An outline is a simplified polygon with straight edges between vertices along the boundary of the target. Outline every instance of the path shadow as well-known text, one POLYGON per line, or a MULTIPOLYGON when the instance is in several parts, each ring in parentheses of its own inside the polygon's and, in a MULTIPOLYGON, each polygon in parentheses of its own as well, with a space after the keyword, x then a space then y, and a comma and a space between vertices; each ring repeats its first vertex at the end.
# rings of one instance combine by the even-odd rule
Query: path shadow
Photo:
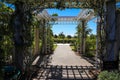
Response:
POLYGON ((94 70, 97 68, 93 66, 64 66, 60 65, 62 66, 58 65, 45 65, 47 66, 43 66, 38 69, 40 70, 37 70, 37 75, 34 75, 32 79, 33 80, 96 80, 97 76, 97 74, 95 74, 89 71, 94 70))

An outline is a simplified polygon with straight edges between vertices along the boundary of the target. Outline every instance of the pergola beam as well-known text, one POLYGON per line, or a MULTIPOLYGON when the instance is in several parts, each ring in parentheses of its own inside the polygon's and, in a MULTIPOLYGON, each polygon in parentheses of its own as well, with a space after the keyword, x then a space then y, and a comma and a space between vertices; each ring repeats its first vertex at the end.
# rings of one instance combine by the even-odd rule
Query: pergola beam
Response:
MULTIPOLYGON (((89 0, 63 0, 61 1, 68 2, 80 2, 91 1, 89 0)), ((40 0, 40 1, 53 2, 58 2, 62 0, 40 0)), ((117 2, 120 1, 120 0, 116 0, 117 2)), ((109 0, 104 0, 107 1, 109 0)))
POLYGON ((61 21, 59 22, 66 21, 74 21, 78 22, 82 20, 88 21, 96 16, 94 16, 94 11, 91 9, 83 9, 81 12, 81 14, 80 12, 78 16, 53 16, 49 15, 47 11, 45 10, 44 10, 40 13, 37 15, 37 17, 40 21, 40 19, 44 19, 50 21, 54 20, 55 21, 59 21, 57 22, 61 21))

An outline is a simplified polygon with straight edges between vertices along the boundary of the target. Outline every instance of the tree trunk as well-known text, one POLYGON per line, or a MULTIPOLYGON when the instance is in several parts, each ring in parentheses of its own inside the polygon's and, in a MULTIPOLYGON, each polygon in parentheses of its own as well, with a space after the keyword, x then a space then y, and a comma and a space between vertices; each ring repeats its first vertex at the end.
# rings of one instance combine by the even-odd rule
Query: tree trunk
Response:
POLYGON ((118 60, 117 55, 118 53, 117 48, 116 33, 116 16, 115 15, 116 7, 115 2, 116 4, 115 0, 108 0, 106 3, 106 8, 107 12, 106 19, 106 42, 105 47, 106 47, 105 51, 106 51, 103 58, 103 68, 104 70, 113 69, 118 69, 118 60))

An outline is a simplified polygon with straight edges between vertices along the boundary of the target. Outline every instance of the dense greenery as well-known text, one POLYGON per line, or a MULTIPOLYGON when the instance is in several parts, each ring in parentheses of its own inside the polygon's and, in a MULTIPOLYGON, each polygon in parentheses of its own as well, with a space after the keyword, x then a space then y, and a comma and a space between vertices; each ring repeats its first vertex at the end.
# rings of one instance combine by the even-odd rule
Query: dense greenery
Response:
POLYGON ((13 12, 13 10, 12 9, 8 7, 4 4, 0 2, 0 76, 2 76, 2 74, 1 69, 3 65, 7 62, 10 62, 11 58, 10 60, 10 56, 11 56, 13 52, 13 47, 14 49, 13 44, 13 38, 12 40, 13 36, 12 30, 13 30, 11 26, 9 25, 11 17, 11 15, 13 12))
POLYGON ((57 35, 55 33, 54 38, 54 42, 57 43, 68 43, 73 44, 76 40, 76 38, 75 38, 70 35, 64 36, 66 35, 62 32, 57 35))
MULTIPOLYGON (((46 21, 44 23, 40 23, 40 22, 42 22, 42 20, 41 21, 39 21, 40 54, 49 54, 49 53, 52 53, 54 49, 54 45, 53 44, 54 44, 54 40, 53 40, 53 32, 51 28, 52 28, 52 25, 49 24, 49 22, 46 21)), ((44 20, 44 19, 43 19, 44 20)))
POLYGON ((47 44, 48 49, 47 47, 48 51, 48 55, 50 53, 53 53, 54 47, 53 32, 51 28, 53 28, 49 25, 47 28, 47 42, 48 46, 47 44))
POLYGON ((84 55, 88 57, 92 57, 95 56, 96 42, 96 35, 92 34, 91 33, 92 30, 86 26, 88 25, 86 23, 84 28, 85 32, 84 33, 83 31, 82 23, 81 23, 77 26, 76 30, 77 28, 77 32, 76 33, 78 37, 76 42, 73 43, 75 44, 73 44, 75 49, 74 50, 78 51, 78 53, 81 48, 82 46, 83 48, 83 44, 81 47, 82 41, 83 38, 84 38, 85 42, 85 54, 84 55), (84 34, 84 37, 83 36, 83 32, 84 34))
POLYGON ((120 78, 120 73, 118 72, 113 71, 109 72, 107 71, 103 71, 99 74, 98 79, 99 80, 119 80, 120 78))
POLYGON ((91 34, 87 36, 86 41, 86 52, 85 56, 90 57, 94 57, 96 53, 96 35, 92 34, 91 34))
POLYGON ((12 9, 6 6, 4 6, 6 5, 0 2, 0 7, 1 5, 0 12, 0 45, 1 43, 0 47, 2 50, 3 55, 4 53, 4 57, 6 54, 6 56, 11 54, 12 52, 11 51, 13 47, 12 44, 13 46, 13 40, 12 42, 13 35, 12 30, 13 32, 13 28, 9 25, 11 17, 11 15, 13 11, 12 9))
POLYGON ((63 39, 59 38, 54 38, 54 42, 57 43, 73 43, 77 40, 74 38, 70 38, 72 39, 66 38, 63 39))

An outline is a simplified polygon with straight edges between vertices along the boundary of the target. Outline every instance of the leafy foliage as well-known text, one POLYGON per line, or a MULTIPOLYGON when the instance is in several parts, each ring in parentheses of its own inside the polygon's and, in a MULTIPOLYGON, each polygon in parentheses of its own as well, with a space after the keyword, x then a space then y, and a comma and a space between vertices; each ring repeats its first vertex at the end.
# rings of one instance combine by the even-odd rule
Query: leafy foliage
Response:
POLYGON ((13 38, 13 32, 12 34, 13 28, 8 24, 10 23, 11 13, 13 13, 13 10, 12 9, 8 7, 4 4, 1 2, 0 3, 0 79, 2 75, 2 73, 1 69, 3 65, 6 65, 4 64, 7 60, 9 63, 8 59, 11 54, 12 56, 13 50, 14 47, 13 46, 12 36, 13 38))
POLYGON ((53 28, 49 25, 47 28, 47 42, 49 49, 49 53, 53 53, 54 47, 53 32, 51 28, 53 28))
POLYGON ((91 33, 88 37, 87 35, 86 42, 86 52, 85 56, 90 57, 95 57, 96 49, 96 35, 92 34, 91 33))
POLYGON ((76 38, 75 38, 70 35, 64 36, 66 35, 62 32, 57 35, 55 33, 54 38, 54 42, 57 43, 67 43, 74 44, 72 43, 76 42, 76 38))
POLYGON ((56 13, 54 14, 51 15, 53 16, 58 16, 58 14, 56 13))
POLYGON ((12 54, 13 46, 13 40, 12 42, 13 32, 12 34, 13 28, 8 24, 10 23, 11 13, 14 11, 12 9, 6 6, 4 6, 6 5, 0 2, 1 7, 0 10, 0 39, 1 37, 0 42, 0 47, 2 50, 1 54, 4 54, 4 57, 6 55, 7 56, 11 54, 12 54))
POLYGON ((65 37, 65 35, 62 31, 59 35, 60 38, 64 39, 65 37))
POLYGON ((81 24, 81 23, 76 27, 77 33, 76 31, 77 37, 77 41, 73 44, 76 51, 77 49, 79 51, 80 50, 82 46, 81 45, 82 43, 81 42, 82 38, 85 38, 85 44, 86 46, 85 47, 86 53, 83 55, 89 57, 94 57, 95 56, 95 52, 96 40, 96 35, 92 34, 91 33, 92 30, 86 26, 88 25, 86 24, 85 23, 85 27, 84 31, 85 29, 84 36, 85 37, 81 37, 83 36, 83 29, 81 28, 83 28, 81 24))
POLYGON ((100 73, 98 77, 98 80, 119 80, 120 78, 120 73, 118 72, 112 72, 104 71, 100 73))

